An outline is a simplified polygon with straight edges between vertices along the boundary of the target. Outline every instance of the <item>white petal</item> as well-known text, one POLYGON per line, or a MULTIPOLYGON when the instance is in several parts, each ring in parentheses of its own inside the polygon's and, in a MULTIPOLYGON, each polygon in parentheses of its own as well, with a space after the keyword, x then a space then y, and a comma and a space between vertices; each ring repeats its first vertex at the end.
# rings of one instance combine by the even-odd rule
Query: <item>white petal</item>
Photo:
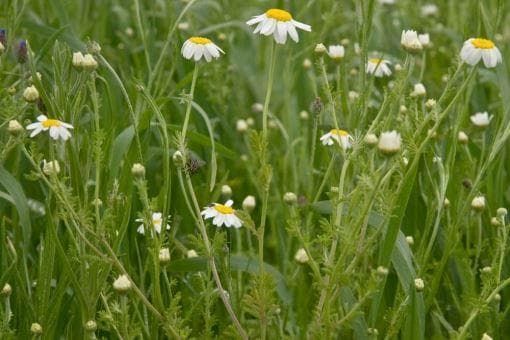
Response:
POLYGON ((491 50, 486 50, 482 51, 482 56, 484 64, 487 68, 492 68, 496 66, 498 61, 497 54, 496 54, 494 49, 489 49, 491 50))
POLYGON ((219 227, 223 226, 222 225, 223 219, 221 214, 218 214, 218 215, 214 217, 213 222, 212 220, 213 225, 215 225, 219 227))
POLYGON ((144 225, 142 224, 137 228, 137 232, 143 235, 144 233, 145 235, 145 232, 144 225))
POLYGON ((229 199, 229 201, 228 199, 224 205, 228 207, 231 207, 233 204, 233 200, 229 199))
POLYGON ((46 121, 48 119, 47 116, 43 115, 39 115, 37 118, 38 121, 41 122, 46 121))
POLYGON ((217 58, 220 56, 219 49, 215 44, 206 44, 205 46, 207 50, 212 57, 217 58))
POLYGON ((185 46, 182 53, 183 57, 187 59, 191 59, 192 56, 194 52, 195 48, 195 44, 190 43, 186 46, 185 44, 185 46))
POLYGON ((253 17, 245 23, 250 26, 261 22, 266 19, 266 15, 264 14, 253 17))
POLYGON ((37 127, 30 135, 30 137, 33 137, 40 133, 42 130, 42 128, 41 127, 37 127))
POLYGON ((266 21, 264 21, 264 24, 260 32, 262 34, 268 36, 274 33, 276 27, 277 21, 274 19, 269 19, 266 21))
POLYGON ((49 131, 49 133, 50 137, 56 140, 59 138, 59 129, 56 127, 51 127, 49 131))
POLYGON ((311 26, 294 20, 291 20, 291 21, 294 25, 296 27, 306 31, 311 32, 311 26))
POLYGON ((277 24, 275 32, 275 41, 278 34, 278 37, 279 41, 277 40, 278 43, 283 44, 286 42, 287 36, 287 24, 288 23, 279 21, 277 24))
POLYGON ((42 124, 40 122, 37 122, 29 124, 26 128, 28 130, 36 129, 37 128, 42 129, 42 124))
POLYGON ((287 25, 287 29, 290 36, 293 41, 297 42, 299 41, 299 37, 297 31, 295 27, 292 23, 293 22, 288 22, 287 25))
POLYGON ((201 58, 203 54, 204 50, 204 46, 202 45, 198 45, 195 50, 194 53, 194 59, 195 61, 199 61, 201 58))
POLYGON ((203 55, 207 62, 210 62, 212 59, 212 57, 210 53, 206 47, 204 47, 203 51, 203 55))

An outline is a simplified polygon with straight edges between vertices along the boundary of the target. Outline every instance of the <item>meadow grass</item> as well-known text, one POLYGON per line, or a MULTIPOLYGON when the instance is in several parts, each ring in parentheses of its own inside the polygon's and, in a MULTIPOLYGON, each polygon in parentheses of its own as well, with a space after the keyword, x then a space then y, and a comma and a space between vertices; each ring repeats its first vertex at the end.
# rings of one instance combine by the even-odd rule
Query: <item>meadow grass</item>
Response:
POLYGON ((510 79, 509 74, 510 4, 502 0, 425 1, 417 0, 278 0, 97 1, 9 0, 0 3, 0 160, 0 339, 183 338, 300 339, 506 339, 510 333, 510 272, 507 223, 510 120, 510 79), (295 20, 311 26, 311 32, 298 28, 299 42, 276 43, 272 36, 257 35, 245 22, 271 8, 287 9, 295 20), (188 60, 182 56, 181 46, 192 36, 207 37, 225 52, 210 62, 188 60), (467 39, 490 38, 471 44, 494 52, 493 42, 502 53, 502 62, 491 68, 484 59, 475 65, 459 53, 467 39), (71 138, 52 138, 46 130, 34 136, 26 128, 42 114, 51 119, 42 123, 67 137, 62 121, 71 125, 71 138), (431 43, 401 45, 401 32, 410 29, 429 34, 431 43), (208 214, 224 214, 229 222, 242 224, 241 228, 214 225, 208 214), (344 46, 327 52, 319 44, 344 46), (387 66, 391 75, 375 76, 387 66))

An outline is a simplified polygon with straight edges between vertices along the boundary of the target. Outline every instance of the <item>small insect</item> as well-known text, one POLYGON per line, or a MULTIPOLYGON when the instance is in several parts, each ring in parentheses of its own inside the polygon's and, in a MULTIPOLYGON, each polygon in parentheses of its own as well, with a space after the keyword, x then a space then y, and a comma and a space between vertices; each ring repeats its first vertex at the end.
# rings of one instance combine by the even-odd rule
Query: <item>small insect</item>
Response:
POLYGON ((197 173, 205 164, 205 162, 201 160, 196 158, 190 157, 187 161, 185 166, 185 170, 189 175, 193 175, 197 173))

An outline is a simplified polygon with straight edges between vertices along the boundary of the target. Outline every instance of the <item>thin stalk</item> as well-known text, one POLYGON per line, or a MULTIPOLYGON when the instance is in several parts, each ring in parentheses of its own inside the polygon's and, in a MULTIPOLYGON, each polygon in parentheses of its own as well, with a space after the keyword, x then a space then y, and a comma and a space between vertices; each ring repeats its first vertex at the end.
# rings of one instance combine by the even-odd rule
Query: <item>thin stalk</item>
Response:
POLYGON ((244 339, 248 339, 248 335, 240 323, 230 303, 229 299, 226 295, 222 285, 216 265, 212 248, 207 233, 205 224, 201 216, 200 209, 189 174, 185 174, 185 180, 193 205, 195 216, 206 250, 209 263, 220 297, 240 336, 244 339))
POLYGON ((199 68, 198 63, 195 63, 190 91, 188 98, 185 116, 185 118, 182 129, 181 136, 181 145, 185 145, 186 136, 188 128, 189 120, 191 112, 192 105, 196 83, 199 68))

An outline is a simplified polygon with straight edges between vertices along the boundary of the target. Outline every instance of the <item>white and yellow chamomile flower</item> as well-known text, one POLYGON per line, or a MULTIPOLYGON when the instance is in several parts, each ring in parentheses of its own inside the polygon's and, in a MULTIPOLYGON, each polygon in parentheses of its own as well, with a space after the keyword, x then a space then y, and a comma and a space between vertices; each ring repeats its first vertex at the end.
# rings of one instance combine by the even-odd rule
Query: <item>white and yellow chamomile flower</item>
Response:
POLYGON ((369 58, 366 67, 366 72, 367 74, 371 74, 375 76, 380 78, 385 76, 389 76, 393 73, 392 72, 389 66, 391 63, 387 60, 379 58, 369 58))
POLYGON ((214 203, 204 209, 201 213, 205 220, 206 219, 213 218, 212 223, 220 228, 223 224, 228 228, 232 226, 239 229, 242 225, 242 221, 235 215, 235 209, 232 208, 233 202, 232 200, 228 200, 225 204, 214 203))
POLYGON ((493 68, 498 64, 502 62, 502 56, 499 50, 491 40, 480 38, 471 38, 464 42, 464 44, 460 52, 460 56, 463 61, 468 64, 474 67, 482 58, 485 67, 489 68, 493 68))
MULTIPOLYGON (((161 233, 161 229, 163 221, 162 214, 161 212, 153 212, 151 216, 151 224, 155 232, 159 234, 161 233)), ((143 218, 140 218, 135 220, 137 222, 142 222, 137 229, 137 232, 141 234, 145 234, 145 225, 143 224, 144 220, 143 218)), ((166 230, 170 230, 170 225, 166 223, 166 230)))
POLYGON ((67 129, 73 129, 73 126, 67 123, 54 119, 49 119, 44 115, 39 115, 36 122, 30 124, 25 128, 28 130, 33 130, 30 135, 30 137, 34 137, 42 131, 46 131, 49 130, 49 136, 55 140, 61 139, 65 141, 71 137, 71 133, 67 129))
POLYGON ((346 150, 352 147, 351 141, 354 139, 349 135, 347 131, 339 129, 333 129, 319 138, 322 141, 323 145, 327 145, 329 146, 333 145, 335 141, 342 147, 342 149, 346 150))
POLYGON ((479 112, 469 117, 474 126, 483 128, 488 126, 493 117, 488 114, 488 112, 479 112))
POLYGON ((250 26, 257 24, 257 26, 254 31, 254 34, 261 34, 267 36, 273 35, 277 44, 285 44, 287 39, 288 34, 296 43, 300 40, 296 28, 310 32, 311 30, 311 26, 294 20, 291 14, 286 10, 272 8, 268 10, 263 14, 254 17, 245 23, 250 26))
POLYGON ((195 36, 190 38, 186 40, 182 47, 181 52, 184 58, 189 60, 193 58, 197 62, 203 58, 209 63, 213 58, 219 58, 221 53, 225 52, 215 44, 208 38, 195 36))
POLYGON ((425 34, 418 34, 418 39, 424 48, 430 47, 431 45, 430 39, 430 35, 427 33, 423 33, 425 34))

